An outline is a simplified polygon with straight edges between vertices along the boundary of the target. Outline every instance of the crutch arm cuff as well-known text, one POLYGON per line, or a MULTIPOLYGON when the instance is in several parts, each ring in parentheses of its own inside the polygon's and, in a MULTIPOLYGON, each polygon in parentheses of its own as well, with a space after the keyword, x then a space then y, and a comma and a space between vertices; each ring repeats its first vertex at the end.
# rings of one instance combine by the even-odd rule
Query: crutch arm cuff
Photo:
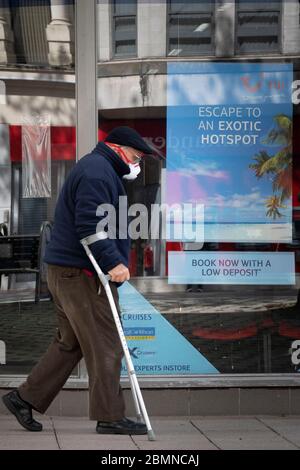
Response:
POLYGON ((85 246, 88 246, 99 241, 108 239, 108 235, 106 231, 105 233, 104 231, 102 232, 98 232, 94 234, 84 238, 80 240, 81 244, 85 246))

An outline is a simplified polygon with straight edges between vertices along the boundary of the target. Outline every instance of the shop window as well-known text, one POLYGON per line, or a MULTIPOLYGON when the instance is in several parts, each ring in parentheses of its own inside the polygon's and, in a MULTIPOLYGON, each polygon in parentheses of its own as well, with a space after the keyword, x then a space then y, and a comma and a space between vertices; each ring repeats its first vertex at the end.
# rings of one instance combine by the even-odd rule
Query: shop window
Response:
POLYGON ((136 19, 137 15, 137 0, 128 0, 124 2, 120 0, 114 0, 113 5, 113 41, 114 45, 113 48, 114 56, 132 56, 136 55, 137 29, 136 19))
POLYGON ((268 1, 260 2, 247 2, 239 0, 237 8, 237 25, 236 29, 237 47, 237 53, 243 54, 252 53, 272 53, 279 52, 281 47, 280 27, 281 23, 281 6, 280 2, 272 2, 268 1))
POLYGON ((200 1, 184 2, 179 2, 176 0, 169 0, 168 5, 168 56, 174 56, 203 55, 208 55, 213 53, 213 43, 212 39, 214 2, 210 1, 198 2, 200 1))

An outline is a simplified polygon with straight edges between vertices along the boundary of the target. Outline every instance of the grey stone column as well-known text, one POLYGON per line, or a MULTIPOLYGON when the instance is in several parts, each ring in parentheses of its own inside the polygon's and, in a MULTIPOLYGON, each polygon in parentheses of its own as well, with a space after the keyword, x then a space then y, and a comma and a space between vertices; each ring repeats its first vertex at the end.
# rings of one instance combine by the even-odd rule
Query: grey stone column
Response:
POLYGON ((95 146, 98 140, 98 110, 97 106, 98 102, 97 95, 97 62, 96 17, 96 0, 76 0, 76 86, 77 130, 76 134, 77 138, 77 159, 81 158, 92 150, 95 146))
POLYGON ((2 1, 0 9, 0 64, 4 65, 11 63, 15 63, 16 59, 15 57, 13 45, 14 41, 13 34, 11 30, 10 21, 10 12, 8 4, 8 1, 2 1))
POLYGON ((216 57, 230 57, 234 56, 235 50, 235 2, 232 0, 216 0, 215 20, 216 26, 215 36, 216 46, 216 57))
POLYGON ((138 58, 157 57, 162 57, 166 56, 166 39, 167 33, 166 29, 167 25, 167 5, 165 1, 156 2, 149 0, 147 1, 138 2, 137 17, 137 36, 138 58))
POLYGON ((300 50, 300 4, 298 0, 290 0, 282 3, 282 48, 283 54, 299 54, 300 50))
POLYGON ((111 19, 111 7, 110 0, 101 0, 101 2, 97 4, 97 58, 99 62, 103 62, 111 60, 112 55, 112 42, 111 19))
POLYGON ((57 4, 57 1, 51 1, 51 23, 47 26, 46 33, 49 50, 48 59, 50 65, 59 67, 60 66, 68 66, 74 64, 74 20, 73 5, 57 4))

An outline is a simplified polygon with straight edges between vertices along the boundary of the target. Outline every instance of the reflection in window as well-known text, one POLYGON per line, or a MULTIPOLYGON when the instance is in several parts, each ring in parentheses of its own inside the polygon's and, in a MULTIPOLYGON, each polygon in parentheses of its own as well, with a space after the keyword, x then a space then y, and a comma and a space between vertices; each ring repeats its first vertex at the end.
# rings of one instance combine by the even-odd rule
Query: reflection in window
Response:
POLYGON ((114 55, 127 56, 131 56, 136 54, 136 43, 137 29, 136 25, 137 7, 137 0, 126 0, 126 2, 119 0, 114 0, 113 5, 113 20, 114 42, 114 55))
POLYGON ((281 9, 280 2, 272 2, 268 1, 260 2, 246 2, 242 0, 239 0, 238 4, 237 21, 237 53, 258 53, 263 52, 270 53, 279 52, 280 48, 280 17, 281 9))
POLYGON ((179 2, 176 0, 169 0, 168 5, 168 56, 206 55, 213 52, 212 38, 213 18, 213 13, 214 1, 204 1, 194 0, 190 2, 179 2))
POLYGON ((63 67, 74 68, 74 11, 75 7, 74 0, 63 0, 59 1, 43 0, 3 0, 0 2, 1 10, 0 22, 3 26, 3 37, 1 37, 2 53, 2 59, 1 64, 11 64, 21 66, 30 66, 42 68, 57 67, 63 67))
POLYGON ((51 20, 50 3, 48 0, 40 0, 29 5, 28 2, 21 1, 15 2, 11 2, 11 17, 14 39, 16 58, 18 64, 43 65, 48 65, 48 47, 46 35, 46 29, 51 20))

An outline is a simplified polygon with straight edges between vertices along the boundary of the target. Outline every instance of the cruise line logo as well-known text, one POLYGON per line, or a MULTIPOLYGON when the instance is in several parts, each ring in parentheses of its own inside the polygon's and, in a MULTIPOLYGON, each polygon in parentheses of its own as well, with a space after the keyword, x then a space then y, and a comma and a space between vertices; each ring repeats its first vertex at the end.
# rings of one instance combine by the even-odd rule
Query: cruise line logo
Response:
POLYGON ((155 356, 156 352, 154 351, 146 351, 140 348, 136 347, 132 348, 129 348, 130 354, 132 358, 137 359, 141 358, 141 356, 155 356))
POLYGON ((149 327, 127 327, 129 328, 124 328, 124 332, 127 340, 136 340, 140 341, 153 340, 155 339, 156 332, 155 334, 155 328, 149 327))

